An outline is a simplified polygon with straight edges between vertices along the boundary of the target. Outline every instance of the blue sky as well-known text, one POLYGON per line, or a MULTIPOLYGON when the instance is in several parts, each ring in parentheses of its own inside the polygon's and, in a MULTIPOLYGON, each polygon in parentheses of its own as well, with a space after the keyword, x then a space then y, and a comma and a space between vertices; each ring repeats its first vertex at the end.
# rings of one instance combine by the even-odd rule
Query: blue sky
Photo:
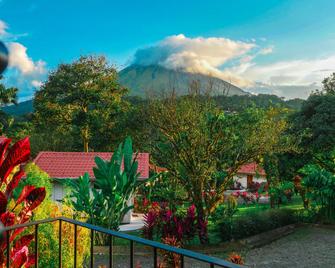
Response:
POLYGON ((311 90, 319 85, 322 78, 335 70, 335 0, 280 0, 244 0, 226 1, 222 0, 190 1, 138 1, 66 0, 51 1, 39 0, 0 0, 0 38, 6 42, 13 54, 11 67, 6 74, 6 84, 20 86, 20 97, 28 98, 50 70, 62 62, 69 62, 84 54, 103 54, 120 69, 133 62, 142 62, 138 57, 134 57, 136 51, 140 50, 150 57, 151 53, 171 53, 164 58, 152 58, 151 63, 158 63, 168 68, 183 67, 186 71, 206 72, 230 81, 252 92, 270 92, 289 98, 296 97, 306 97, 311 90))

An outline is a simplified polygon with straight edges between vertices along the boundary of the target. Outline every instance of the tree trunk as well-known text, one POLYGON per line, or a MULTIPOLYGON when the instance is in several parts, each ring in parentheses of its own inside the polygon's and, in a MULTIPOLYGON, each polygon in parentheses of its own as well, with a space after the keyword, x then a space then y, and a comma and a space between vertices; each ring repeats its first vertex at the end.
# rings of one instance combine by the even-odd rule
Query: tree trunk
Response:
POLYGON ((209 243, 208 234, 208 230, 207 226, 208 224, 207 217, 202 204, 201 203, 199 204, 195 204, 197 212, 197 224, 199 240, 200 240, 201 244, 207 244, 209 243))
POLYGON ((88 152, 89 150, 89 146, 88 148, 89 144, 88 146, 88 140, 84 139, 84 152, 88 152))
POLYGON ((88 126, 85 126, 83 130, 82 131, 82 135, 84 150, 84 152, 89 152, 89 131, 88 126))

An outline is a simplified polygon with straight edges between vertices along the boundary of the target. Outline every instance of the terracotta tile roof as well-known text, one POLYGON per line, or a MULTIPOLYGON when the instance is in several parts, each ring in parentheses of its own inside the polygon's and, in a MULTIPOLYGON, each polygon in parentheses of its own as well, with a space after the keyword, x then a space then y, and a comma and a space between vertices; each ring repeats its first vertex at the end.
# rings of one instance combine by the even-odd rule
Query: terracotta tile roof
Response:
MULTIPOLYGON (((84 175, 85 172, 88 172, 91 178, 94 178, 93 169, 95 165, 94 159, 96 156, 100 157, 105 160, 109 160, 113 154, 109 152, 91 152, 87 153, 81 152, 40 152, 35 159, 34 162, 36 164, 52 178, 77 178, 80 176, 84 175)), ((140 178, 144 179, 149 177, 149 153, 139 153, 137 157, 138 165, 139 163, 138 171, 140 174, 140 178)))
POLYGON ((258 174, 264 176, 266 176, 265 170, 260 166, 257 163, 253 162, 254 163, 249 163, 242 166, 240 168, 237 173, 238 174, 249 174, 253 175, 258 174))

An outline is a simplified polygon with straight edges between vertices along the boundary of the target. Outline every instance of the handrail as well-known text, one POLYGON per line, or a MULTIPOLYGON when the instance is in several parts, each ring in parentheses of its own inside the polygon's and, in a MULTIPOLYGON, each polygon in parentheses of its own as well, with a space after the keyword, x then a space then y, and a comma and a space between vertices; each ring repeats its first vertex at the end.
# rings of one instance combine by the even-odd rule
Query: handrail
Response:
POLYGON ((4 232, 24 227, 34 226, 42 224, 60 221, 60 227, 62 221, 75 225, 75 229, 79 226, 98 232, 106 234, 115 237, 128 240, 133 242, 139 243, 154 248, 156 254, 156 249, 167 251, 181 255, 181 256, 190 258, 210 264, 210 268, 215 266, 230 268, 242 268, 243 266, 239 265, 214 257, 209 256, 189 250, 180 248, 173 247, 162 243, 123 233, 115 231, 101 227, 64 217, 56 217, 32 222, 28 222, 23 224, 10 226, 3 228, 4 232))

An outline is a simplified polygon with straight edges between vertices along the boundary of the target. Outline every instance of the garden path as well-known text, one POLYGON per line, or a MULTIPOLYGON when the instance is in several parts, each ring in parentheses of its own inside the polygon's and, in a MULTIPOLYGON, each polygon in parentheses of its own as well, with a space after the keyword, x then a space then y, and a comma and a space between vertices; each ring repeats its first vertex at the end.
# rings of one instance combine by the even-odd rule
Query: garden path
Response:
POLYGON ((333 229, 313 227, 304 227, 297 229, 291 234, 263 247, 250 250, 246 255, 246 265, 249 267, 263 268, 267 267, 276 268, 289 267, 300 268, 315 268, 319 267, 326 268, 335 268, 335 230, 333 229))

